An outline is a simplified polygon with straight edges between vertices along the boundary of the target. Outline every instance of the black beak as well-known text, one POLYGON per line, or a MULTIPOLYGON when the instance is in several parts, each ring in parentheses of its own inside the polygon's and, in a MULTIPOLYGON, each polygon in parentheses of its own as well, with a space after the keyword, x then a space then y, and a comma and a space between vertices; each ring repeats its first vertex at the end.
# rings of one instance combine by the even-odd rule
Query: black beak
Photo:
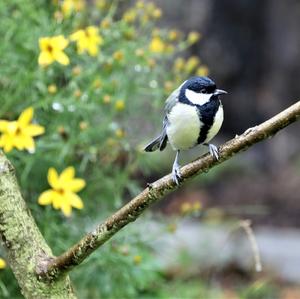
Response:
POLYGON ((212 94, 216 96, 226 94, 228 93, 224 90, 218 89, 216 89, 214 93, 212 94))

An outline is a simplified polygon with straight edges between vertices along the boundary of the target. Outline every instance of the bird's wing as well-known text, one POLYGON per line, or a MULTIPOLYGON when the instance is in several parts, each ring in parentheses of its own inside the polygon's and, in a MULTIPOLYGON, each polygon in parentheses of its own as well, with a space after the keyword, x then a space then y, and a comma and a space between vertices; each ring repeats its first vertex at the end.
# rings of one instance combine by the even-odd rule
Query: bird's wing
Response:
POLYGON ((171 93, 170 95, 167 99, 165 105, 165 110, 164 108, 165 114, 166 116, 172 109, 178 101, 178 97, 180 92, 180 87, 178 88, 171 93))
POLYGON ((178 102, 178 98, 180 90, 180 88, 178 88, 170 94, 170 95, 167 99, 165 105, 164 113, 163 126, 161 134, 159 140, 159 149, 162 150, 166 147, 168 139, 167 134, 167 127, 169 123, 167 115, 172 109, 174 105, 178 102))

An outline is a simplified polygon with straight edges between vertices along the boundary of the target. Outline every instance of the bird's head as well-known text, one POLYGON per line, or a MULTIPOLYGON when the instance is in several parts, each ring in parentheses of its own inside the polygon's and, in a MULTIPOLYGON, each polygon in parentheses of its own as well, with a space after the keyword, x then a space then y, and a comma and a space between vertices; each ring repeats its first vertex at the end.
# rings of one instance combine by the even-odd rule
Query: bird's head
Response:
POLYGON ((217 99, 219 95, 226 94, 227 92, 221 89, 217 89, 216 85, 214 81, 207 77, 191 77, 182 84, 180 88, 179 99, 180 102, 189 103, 187 104, 203 105, 207 103, 213 99, 217 99))

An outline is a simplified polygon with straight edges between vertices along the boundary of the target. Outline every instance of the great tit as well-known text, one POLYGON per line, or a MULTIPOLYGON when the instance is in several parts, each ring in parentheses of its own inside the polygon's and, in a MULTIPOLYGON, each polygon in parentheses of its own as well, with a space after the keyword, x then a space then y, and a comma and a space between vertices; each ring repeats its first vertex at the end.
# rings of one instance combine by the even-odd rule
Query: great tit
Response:
POLYGON ((168 141, 172 148, 176 151, 176 155, 172 170, 172 177, 177 186, 181 178, 180 169, 178 162, 180 151, 190 149, 197 145, 202 144, 208 146, 210 153, 215 159, 219 158, 217 147, 209 142, 219 131, 223 122, 223 107, 221 102, 219 96, 227 93, 225 90, 218 89, 214 81, 207 77, 191 77, 180 85, 175 91, 173 91, 166 101, 164 113, 163 126, 161 134, 147 145, 144 150, 148 152, 156 151, 158 149, 161 151, 165 149, 168 141))

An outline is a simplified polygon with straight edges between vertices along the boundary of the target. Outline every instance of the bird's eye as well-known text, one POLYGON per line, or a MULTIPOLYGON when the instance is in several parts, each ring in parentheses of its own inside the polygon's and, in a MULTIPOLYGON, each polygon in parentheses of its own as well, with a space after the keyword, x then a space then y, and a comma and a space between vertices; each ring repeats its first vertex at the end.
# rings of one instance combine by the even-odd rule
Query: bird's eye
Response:
POLYGON ((206 89, 202 89, 201 88, 200 93, 206 94, 207 93, 206 89))

